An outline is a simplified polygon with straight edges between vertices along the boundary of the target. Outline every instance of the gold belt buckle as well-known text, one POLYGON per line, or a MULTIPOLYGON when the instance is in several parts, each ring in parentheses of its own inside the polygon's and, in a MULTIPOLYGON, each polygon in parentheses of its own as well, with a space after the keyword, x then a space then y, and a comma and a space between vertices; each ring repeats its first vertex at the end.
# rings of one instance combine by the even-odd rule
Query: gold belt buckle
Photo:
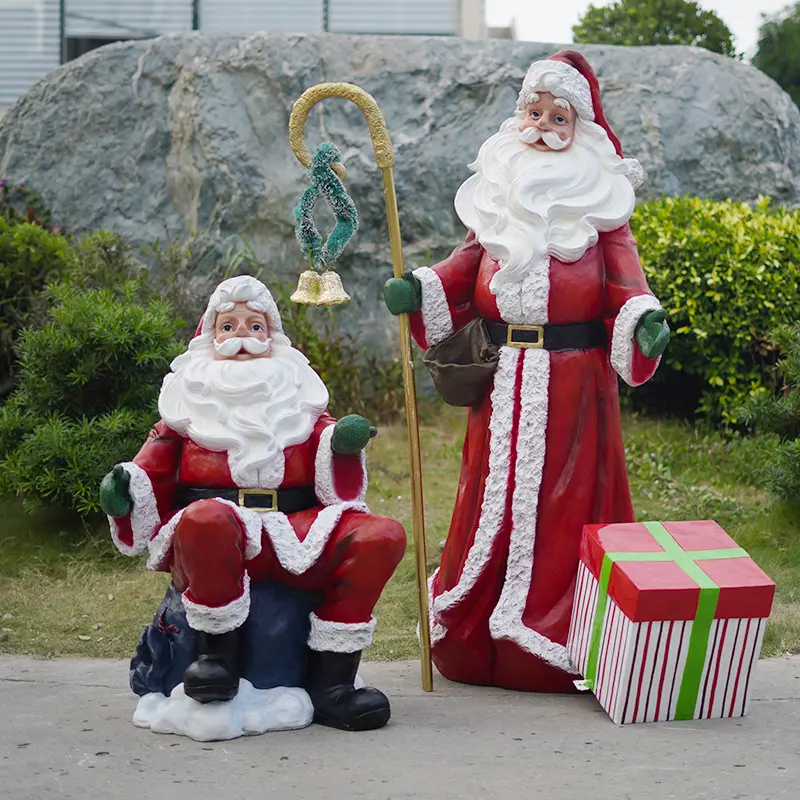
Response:
POLYGON ((239 489, 238 496, 238 503, 240 507, 247 508, 252 511, 263 512, 278 512, 278 506, 277 490, 255 489, 239 489), (248 506, 245 505, 245 498, 254 495, 260 496, 267 495, 272 498, 272 507, 248 506))
POLYGON ((540 349, 544 347, 544 326, 509 325, 507 329, 507 338, 506 345, 511 347, 522 348, 531 348, 540 349), (513 341, 512 336, 515 331, 535 331, 537 334, 537 340, 534 342, 521 342, 513 341))

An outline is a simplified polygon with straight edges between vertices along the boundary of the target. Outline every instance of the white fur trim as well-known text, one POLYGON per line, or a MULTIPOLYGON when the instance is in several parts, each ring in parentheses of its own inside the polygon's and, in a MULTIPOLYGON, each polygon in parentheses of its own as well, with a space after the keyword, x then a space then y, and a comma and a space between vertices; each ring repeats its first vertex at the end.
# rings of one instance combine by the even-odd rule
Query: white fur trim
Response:
POLYGON ((321 508, 302 543, 298 538, 286 515, 279 512, 267 512, 259 513, 244 509, 237 509, 243 519, 251 515, 259 517, 266 533, 269 537, 277 557, 282 567, 291 573, 296 575, 304 573, 319 559, 333 531, 338 524, 344 512, 350 510, 362 513, 370 513, 367 504, 355 501, 350 501, 321 508))
MULTIPOLYGON (((149 555, 146 567, 151 570, 158 570, 168 557, 176 527, 186 509, 179 510, 159 531, 149 544, 149 555)), ((261 536, 262 528, 261 521, 254 515, 246 518, 239 514, 240 507, 231 501, 221 498, 215 498, 216 502, 227 505, 232 508, 237 515, 245 530, 245 561, 256 557, 261 551, 261 536)))
MULTIPOLYGON (((334 466, 335 454, 331 447, 331 441, 335 425, 330 425, 321 432, 315 459, 315 491, 318 501, 326 506, 334 505, 345 501, 336 492, 334 484, 334 466)), ((368 483, 367 478, 365 453, 362 449, 360 455, 360 462, 362 478, 361 486, 354 501, 361 502, 365 499, 368 483)))
POLYGON ((262 527, 257 519, 249 518, 245 519, 239 514, 240 506, 233 502, 225 499, 217 498, 218 501, 232 508, 239 518, 243 525, 245 530, 245 560, 251 560, 261 553, 262 546, 261 542, 262 536, 262 527))
POLYGON ((171 547, 171 543, 177 525, 186 509, 180 509, 166 524, 162 526, 157 535, 149 542, 148 549, 149 553, 147 563, 147 569, 155 571, 161 568, 168 557, 171 547))
POLYGON ((118 524, 114 518, 108 517, 112 540, 119 551, 126 555, 138 555, 146 550, 151 537, 158 527, 160 519, 152 484, 146 472, 133 462, 123 462, 121 465, 130 477, 129 492, 132 502, 130 517, 133 539, 132 545, 128 545, 121 541, 118 524))
POLYGON ((511 639, 525 651, 564 671, 575 673, 564 645, 553 642, 539 632, 524 625, 523 616, 531 583, 537 522, 538 503, 545 460, 550 366, 550 354, 544 350, 523 350, 524 356, 521 389, 521 403, 515 472, 517 477, 512 502, 512 530, 504 583, 500 598, 489 620, 489 628, 492 639, 511 639))
MULTIPOLYGON (((489 560, 492 548, 505 514, 511 456, 511 442, 516 375, 518 362, 523 349, 502 347, 491 396, 492 410, 490 423, 489 458, 489 469, 485 484, 478 527, 457 585, 433 598, 431 606, 431 619, 436 624, 441 613, 459 604, 472 589, 489 560)), ((444 636, 444 625, 441 631, 436 632, 437 640, 444 636)))
POLYGON ((273 296, 262 282, 251 276, 236 276, 220 283, 212 294, 202 320, 201 335, 209 335, 213 333, 213 320, 218 310, 233 307, 228 304, 238 302, 249 302, 258 310, 263 310, 271 330, 283 334, 282 322, 273 296))
POLYGON ((250 579, 246 571, 243 575, 243 590, 241 596, 221 607, 213 607, 200 604, 188 599, 185 591, 182 596, 182 602, 186 612, 187 622, 192 629, 211 634, 219 634, 231 631, 241 626, 248 617, 250 609, 250 579))
MULTIPOLYGON (((344 512, 350 510, 362 513, 369 513, 369 507, 363 502, 350 501, 328 506, 321 509, 302 543, 298 538, 286 515, 280 512, 258 512, 237 505, 229 501, 217 499, 232 508, 244 526, 246 538, 245 558, 250 559, 260 552, 262 530, 266 533, 283 568, 295 575, 304 573, 319 559, 332 533, 344 512)), ((185 509, 181 509, 159 532, 150 543, 150 556, 147 563, 148 569, 156 570, 161 566, 168 555, 175 529, 185 509)))
MULTIPOLYGON (((434 644, 444 638, 446 630, 437 618, 434 612, 433 591, 434 582, 440 570, 438 566, 427 582, 428 592, 428 603, 430 619, 430 634, 431 644, 434 644)), ((419 640, 419 622, 417 628, 417 636, 419 640)))
POLYGON ((311 624, 308 642, 309 648, 316 651, 347 653, 359 652, 368 647, 372 644, 376 621, 374 615, 369 622, 355 623, 346 623, 324 620, 319 617, 312 611, 310 617, 311 624))
POLYGON ((555 96, 565 99, 571 104, 582 119, 594 121, 595 115, 588 81, 580 72, 565 62, 551 59, 532 62, 524 80, 517 104, 517 109, 523 109, 530 101, 533 94, 544 91, 551 93, 555 96))
MULTIPOLYGON (((635 340, 635 330, 638 323, 644 314, 650 311, 658 310, 662 308, 658 300, 652 295, 644 294, 632 297, 624 304, 615 319, 613 330, 610 357, 611 364, 623 380, 630 386, 639 385, 645 381, 634 381, 632 375, 635 340)), ((653 360, 653 366, 652 370, 645 380, 652 376, 661 360, 660 356, 653 360)))
POLYGON ((453 323, 448 304, 441 279, 430 267, 419 267, 413 271, 414 276, 420 281, 422 290, 422 306, 421 310, 427 344, 429 348, 443 341, 453 334, 453 323))
POLYGON ((550 286, 550 256, 548 255, 537 264, 532 267, 528 275, 521 281, 494 281, 502 272, 495 273, 489 288, 495 295, 498 309, 504 321, 510 324, 527 325, 545 325, 548 321, 548 305, 550 286))

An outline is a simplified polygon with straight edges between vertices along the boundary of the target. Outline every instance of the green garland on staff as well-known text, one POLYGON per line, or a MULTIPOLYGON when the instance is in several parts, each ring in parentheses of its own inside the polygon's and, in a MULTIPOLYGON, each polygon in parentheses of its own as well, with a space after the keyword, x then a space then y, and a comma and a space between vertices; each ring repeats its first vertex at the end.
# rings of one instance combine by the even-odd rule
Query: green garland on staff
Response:
POLYGON ((318 273, 322 273, 333 266, 358 228, 358 216, 356 207, 339 178, 332 169, 332 165, 341 160, 339 150, 332 143, 323 143, 315 151, 309 171, 312 185, 304 191, 294 211, 296 236, 311 268, 318 273), (336 223, 324 244, 314 221, 314 210, 320 195, 326 199, 335 216, 336 223))

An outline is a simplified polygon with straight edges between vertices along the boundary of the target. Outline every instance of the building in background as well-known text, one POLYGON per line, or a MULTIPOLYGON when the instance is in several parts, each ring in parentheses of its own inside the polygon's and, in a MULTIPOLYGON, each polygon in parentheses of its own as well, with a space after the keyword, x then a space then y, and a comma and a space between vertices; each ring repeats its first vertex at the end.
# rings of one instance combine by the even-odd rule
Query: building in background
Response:
POLYGON ((103 45, 122 40, 149 38, 164 34, 198 30, 213 34, 239 34, 260 31, 279 31, 305 33, 440 35, 479 39, 486 38, 485 0, 126 0, 0 0, 0 109, 8 107, 34 83, 62 63, 103 45))

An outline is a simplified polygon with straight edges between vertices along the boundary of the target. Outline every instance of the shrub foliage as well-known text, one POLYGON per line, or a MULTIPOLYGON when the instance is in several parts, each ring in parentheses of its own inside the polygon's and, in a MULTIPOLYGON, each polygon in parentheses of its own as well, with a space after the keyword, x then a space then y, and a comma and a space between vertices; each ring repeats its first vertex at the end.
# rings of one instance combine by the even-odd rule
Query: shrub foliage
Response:
POLYGON ((782 326, 777 329, 772 337, 775 344, 781 348, 783 355, 777 366, 784 377, 784 383, 777 397, 766 392, 759 393, 749 401, 744 411, 746 419, 760 432, 776 433, 781 442, 766 467, 766 482, 775 493, 789 500, 800 502, 800 324, 782 326))
POLYGON ((24 329, 20 341, 20 375, 16 391, 0 411, 0 491, 22 495, 32 509, 47 500, 84 515, 99 511, 97 491, 100 479, 115 462, 133 457, 157 416, 156 403, 159 385, 171 362, 181 349, 175 335, 177 324, 165 302, 155 298, 144 304, 137 299, 138 286, 130 281, 116 289, 79 289, 65 283, 51 288, 54 305, 44 327, 24 329))
POLYGON ((766 199, 755 206, 685 197, 660 199, 637 207, 632 224, 650 287, 666 308, 673 335, 658 374, 647 388, 641 387, 631 394, 634 403, 672 412, 698 412, 714 422, 738 423, 737 409, 764 388, 775 392, 780 378, 773 369, 779 352, 767 335, 776 325, 800 320, 800 212, 771 208, 766 199))

